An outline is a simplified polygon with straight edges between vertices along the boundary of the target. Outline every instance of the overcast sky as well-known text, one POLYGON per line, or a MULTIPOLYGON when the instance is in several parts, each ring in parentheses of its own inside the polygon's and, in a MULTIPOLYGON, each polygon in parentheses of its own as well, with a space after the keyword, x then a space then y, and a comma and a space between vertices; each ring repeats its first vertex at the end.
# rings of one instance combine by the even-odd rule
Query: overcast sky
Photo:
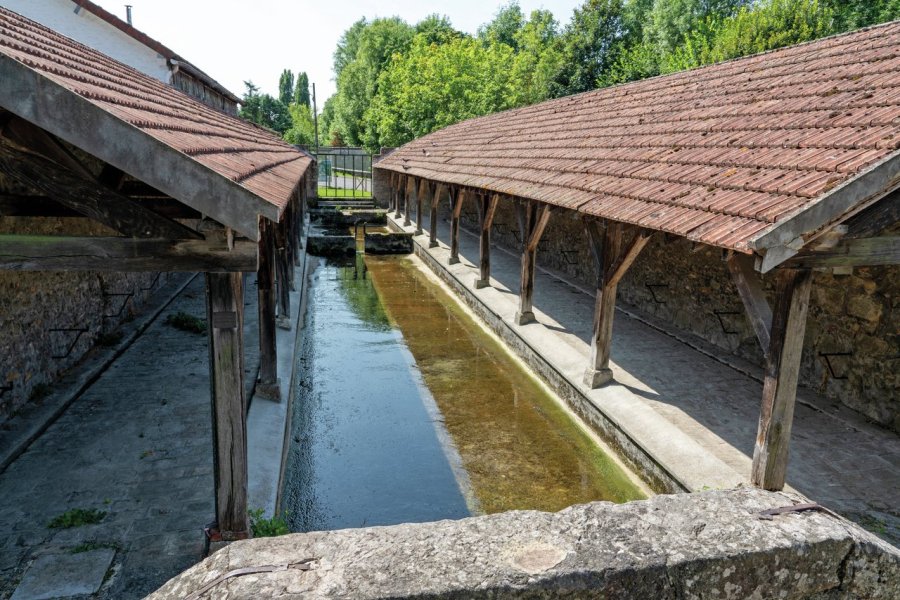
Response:
MULTIPOLYGON (((335 91, 331 68, 333 51, 340 36, 352 23, 364 16, 370 18, 396 15, 413 24, 431 13, 446 14, 457 29, 474 33, 478 26, 492 18, 504 0, 381 0, 377 3, 354 0, 93 0, 121 18, 125 19, 125 3, 133 5, 134 25, 192 62, 239 96, 244 92, 243 80, 250 79, 265 92, 276 93, 279 74, 285 68, 308 72, 311 82, 316 82, 319 110, 323 101, 335 91)), ((562 25, 569 21, 575 7, 585 0, 521 0, 520 5, 526 14, 537 8, 549 9, 562 25)))

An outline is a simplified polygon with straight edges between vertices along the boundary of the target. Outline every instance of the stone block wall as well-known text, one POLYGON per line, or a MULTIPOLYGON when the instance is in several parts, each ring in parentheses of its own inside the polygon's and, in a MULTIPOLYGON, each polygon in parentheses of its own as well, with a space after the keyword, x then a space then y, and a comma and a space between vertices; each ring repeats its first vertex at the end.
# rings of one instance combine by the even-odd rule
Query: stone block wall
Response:
MULTIPOLYGON (((0 271, 0 424, 31 401, 38 402, 45 392, 45 387, 65 371, 73 366, 100 341, 102 335, 114 332, 120 324, 129 319, 151 294, 169 279, 169 274, 144 273, 44 272, 0 271)), ((109 231, 84 219, 48 219, 39 225, 34 219, 4 217, 0 222, 0 233, 17 233, 48 234, 65 232, 72 235, 98 234, 109 231)))
MULTIPOLYGON (((800 383, 863 414, 886 427, 900 432, 900 266, 855 269, 852 275, 840 276, 816 272, 814 276, 800 378, 800 383)), ((694 247, 686 240, 668 242, 657 233, 619 284, 619 302, 641 314, 653 316, 735 355, 762 366, 764 359, 719 249, 703 246, 694 247)), ((537 264, 559 272, 591 290, 594 284, 593 260, 582 223, 571 211, 553 212, 538 249, 537 264)), ((513 204, 501 202, 492 229, 492 242, 518 253, 521 242, 513 204)), ((479 230, 476 201, 467 200, 462 213, 462 226, 473 231, 479 230)), ((763 280, 771 304, 774 278, 768 275, 763 280)), ((441 218, 449 219, 449 202, 441 201, 441 218)))

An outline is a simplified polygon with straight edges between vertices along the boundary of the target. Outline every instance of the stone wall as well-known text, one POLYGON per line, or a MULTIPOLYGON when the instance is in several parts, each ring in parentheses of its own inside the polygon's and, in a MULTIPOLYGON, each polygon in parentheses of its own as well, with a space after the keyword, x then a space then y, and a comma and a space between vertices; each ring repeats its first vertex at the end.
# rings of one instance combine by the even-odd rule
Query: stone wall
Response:
MULTIPOLYGON (((63 372, 76 364, 95 344, 112 341, 110 336, 121 323, 129 319, 151 294, 168 280, 169 274, 145 273, 42 272, 22 272, 0 271, 0 424, 30 401, 39 402, 46 393, 46 387, 63 372)), ((36 219, 3 217, 0 221, 0 233, 37 234, 67 233, 71 235, 115 234, 101 226, 82 219, 45 219, 40 225, 36 219)))
POLYGON ((147 599, 171 600, 206 594, 210 597, 299 599, 304 598, 363 600, 429 598, 433 599, 668 598, 774 598, 820 600, 842 598, 893 599, 900 586, 900 551, 853 524, 821 512, 784 514, 765 521, 758 516, 761 511, 792 505, 803 499, 782 493, 742 489, 728 491, 669 495, 618 505, 602 502, 574 506, 557 513, 516 511, 459 520, 318 532, 236 542, 171 580, 147 599))
MULTIPOLYGON (((800 378, 801 384, 860 412, 881 425, 900 432, 900 310, 900 266, 857 269, 849 276, 815 273, 800 378)), ((761 366, 764 359, 719 249, 703 246, 694 247, 687 240, 667 241, 657 233, 619 284, 619 303, 641 314, 655 317, 739 357, 761 366)), ((581 221, 570 211, 553 212, 538 249, 538 265, 560 272, 585 287, 593 289, 593 261, 581 221)), ((521 244, 516 216, 511 202, 499 205, 492 230, 492 242, 517 252, 521 244)), ((462 226, 473 231, 479 231, 476 202, 469 200, 462 211, 462 226)), ((774 277, 766 276, 764 282, 771 303, 774 277)), ((449 219, 449 203, 441 202, 442 218, 449 219)))

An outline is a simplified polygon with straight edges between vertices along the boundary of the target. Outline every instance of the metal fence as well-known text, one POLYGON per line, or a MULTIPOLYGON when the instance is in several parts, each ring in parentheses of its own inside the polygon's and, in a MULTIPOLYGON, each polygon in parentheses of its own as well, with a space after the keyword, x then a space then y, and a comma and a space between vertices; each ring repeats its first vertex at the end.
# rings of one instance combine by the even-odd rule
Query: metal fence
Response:
POLYGON ((323 198, 372 198, 372 155, 360 148, 320 148, 317 154, 318 168, 318 197, 323 198))

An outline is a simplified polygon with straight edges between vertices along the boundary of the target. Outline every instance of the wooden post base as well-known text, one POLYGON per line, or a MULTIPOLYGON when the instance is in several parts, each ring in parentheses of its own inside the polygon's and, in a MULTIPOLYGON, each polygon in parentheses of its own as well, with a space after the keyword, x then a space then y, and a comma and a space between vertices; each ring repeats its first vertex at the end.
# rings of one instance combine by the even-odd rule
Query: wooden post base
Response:
POLYGON ((289 331, 292 329, 292 324, 289 316, 280 316, 276 318, 276 326, 281 329, 289 331))
POLYGON ((428 247, 430 248, 434 248, 439 247, 439 243, 436 241, 430 241, 428 247))
POLYGON ((515 321, 517 325, 524 325, 537 322, 537 321, 533 312, 531 311, 524 312, 517 312, 515 317, 515 321))
POLYGON ((476 279, 474 283, 475 288, 478 289, 482 289, 488 287, 490 287, 490 283, 489 280, 481 279, 476 279))
POLYGON ((277 402, 281 402, 280 383, 280 379, 276 379, 274 383, 266 383, 258 381, 255 387, 254 396, 277 402))
POLYGON ((457 264, 461 261, 460 260, 459 258, 455 256, 451 256, 448 260, 448 264, 451 265, 457 264))
POLYGON ((583 378, 583 382, 588 388, 595 389, 613 380, 613 373, 609 368, 599 369, 588 368, 585 373, 583 378))

